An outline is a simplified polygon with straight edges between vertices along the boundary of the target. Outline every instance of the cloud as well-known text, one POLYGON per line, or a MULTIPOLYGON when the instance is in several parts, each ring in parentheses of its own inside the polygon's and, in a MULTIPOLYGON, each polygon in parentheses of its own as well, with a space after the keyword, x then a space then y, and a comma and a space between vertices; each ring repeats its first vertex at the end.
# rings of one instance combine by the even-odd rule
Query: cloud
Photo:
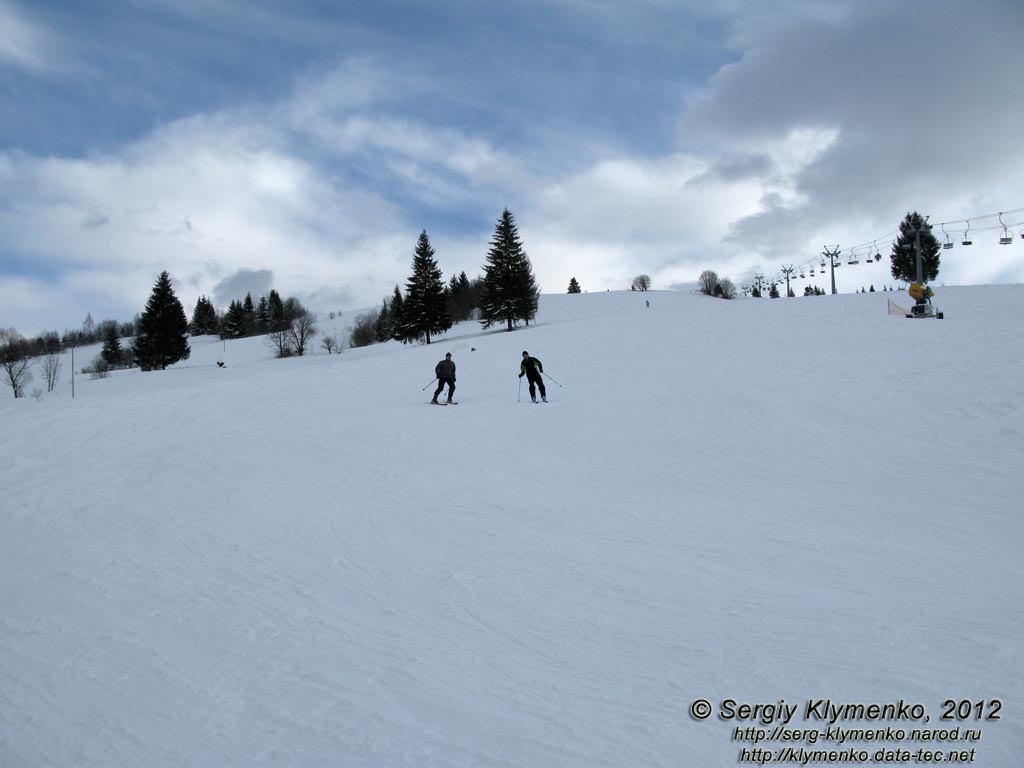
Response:
POLYGON ((212 298, 214 305, 220 309, 225 309, 232 301, 243 299, 247 294, 251 294, 255 300, 264 295, 268 294, 273 286, 273 271, 268 269, 255 270, 245 269, 240 269, 220 280, 214 287, 212 298))
MULTIPOLYGON (((116 152, 82 159, 33 157, 12 153, 0 154, 0 178, 21 192, 0 208, 0 233, 10 253, 63 272, 65 280, 81 281, 86 274, 101 274, 122 296, 113 308, 122 319, 140 312, 157 273, 169 270, 184 302, 193 302, 201 292, 210 295, 227 275, 272 273, 282 295, 313 293, 313 287, 331 285, 341 291, 371 291, 375 301, 399 272, 394 232, 410 231, 393 204, 312 166, 288 147, 277 127, 262 125, 243 113, 199 117, 173 123, 116 152)), ((79 304, 72 316, 57 319, 75 325, 84 308, 79 304)))
MULTIPOLYGON (((574 274, 588 291, 627 287, 633 274, 651 273, 656 286, 688 283, 708 267, 733 278, 816 257, 823 243, 857 244, 891 231, 909 209, 930 213, 935 221, 1024 205, 1024 147, 1015 137, 1024 109, 1012 96, 1024 59, 1014 36, 1024 13, 1013 4, 982 0, 967 14, 955 3, 781 2, 765 13, 757 4, 646 2, 626 20, 618 6, 603 0, 581 0, 557 11, 573 24, 543 30, 542 41, 525 43, 536 22, 517 28, 479 68, 467 72, 464 52, 485 50, 487 35, 469 37, 466 49, 389 36, 377 27, 339 63, 319 55, 285 92, 200 110, 99 150, 73 156, 0 150, 0 187, 18 192, 0 199, 0 295, 14 295, 7 275, 36 280, 25 295, 37 298, 48 274, 61 315, 38 326, 78 325, 85 311, 127 319, 142 308, 157 273, 167 268, 186 306, 202 293, 240 299, 246 275, 260 294, 269 274, 281 294, 298 296, 312 309, 374 306, 407 276, 417 233, 427 229, 445 273, 479 274, 494 224, 503 207, 511 207, 544 290, 562 291, 574 274), (685 59, 691 74, 675 75, 666 66, 677 62, 669 20, 686 25, 686 40, 729 38, 730 48, 685 59), (496 89, 494 74, 510 63, 523 67, 496 89), (582 83, 567 75, 568 62, 581 64, 582 83)), ((1024 279, 1009 253, 976 249, 968 261, 956 250, 944 255, 944 280, 1024 279)), ((232 3, 185 14, 186 23, 224 30, 232 3)), ((310 21, 278 27, 270 10, 258 19, 258 30, 280 29, 275 41, 297 41, 310 21)), ((361 25, 331 21, 318 41, 357 38, 361 25)), ((0 53, 0 67, 18 50, 46 50, 23 42, 0 53)), ((497 21, 466 7, 490 35, 497 21)), ((430 18, 440 29, 450 13, 434 9, 430 18)), ((13 7, 0 0, 0 17, 13 7)))
MULTIPOLYGON (((743 52, 740 60, 721 69, 700 101, 681 118, 680 140, 716 148, 719 152, 755 151, 796 130, 833 131, 835 137, 794 175, 790 200, 766 199, 762 210, 734 221, 727 239, 756 243, 759 255, 769 264, 830 242, 858 244, 892 230, 908 209, 932 213, 934 220, 979 214, 1021 203, 1024 185, 1007 169, 1024 166, 1024 147, 1016 138, 1017 127, 1024 121, 1024 103, 1004 96, 1015 90, 1024 55, 1014 41, 1024 16, 1019 6, 997 2, 976 3, 966 15, 961 4, 944 2, 928 4, 847 3, 830 5, 827 13, 808 13, 804 5, 793 6, 798 12, 777 14, 769 25, 761 16, 737 17, 734 42, 743 52)), ((948 274, 978 277, 982 271, 950 255, 948 274)), ((1002 274, 998 261, 992 260, 991 277, 1002 274)))
POLYGON ((60 68, 62 46, 57 35, 28 19, 10 3, 5 0, 0 0, 0 66, 4 65, 35 74, 46 74, 60 68))

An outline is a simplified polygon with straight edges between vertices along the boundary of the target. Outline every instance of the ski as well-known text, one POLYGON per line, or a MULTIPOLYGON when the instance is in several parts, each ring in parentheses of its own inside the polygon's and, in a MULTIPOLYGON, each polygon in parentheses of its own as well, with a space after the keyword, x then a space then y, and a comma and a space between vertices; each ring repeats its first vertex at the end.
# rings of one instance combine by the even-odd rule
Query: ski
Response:
POLYGON ((435 402, 431 401, 427 404, 437 405, 439 406, 456 405, 460 404, 456 401, 444 402, 435 402))

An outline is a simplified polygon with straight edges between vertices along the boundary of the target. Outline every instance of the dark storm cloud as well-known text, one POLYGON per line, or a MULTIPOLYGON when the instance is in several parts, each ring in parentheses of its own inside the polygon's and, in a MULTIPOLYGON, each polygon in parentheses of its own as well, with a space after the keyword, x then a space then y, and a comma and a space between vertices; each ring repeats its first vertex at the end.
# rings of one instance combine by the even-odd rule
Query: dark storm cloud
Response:
POLYGON ((241 269, 219 281, 213 289, 213 303, 219 308, 223 308, 229 305, 231 301, 244 299, 247 293, 251 293, 254 299, 268 293, 273 286, 273 271, 268 269, 253 270, 241 269))

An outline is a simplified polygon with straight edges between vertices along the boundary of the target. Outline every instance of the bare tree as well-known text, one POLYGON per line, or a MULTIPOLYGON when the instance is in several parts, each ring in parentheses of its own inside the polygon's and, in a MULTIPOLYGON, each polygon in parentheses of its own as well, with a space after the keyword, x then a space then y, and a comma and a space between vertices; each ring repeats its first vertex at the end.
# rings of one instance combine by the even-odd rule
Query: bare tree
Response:
POLYGON ((705 270, 700 275, 698 279, 698 285, 701 293, 710 296, 716 295, 716 290, 719 286, 720 282, 717 273, 711 270, 705 270))
POLYGON ((41 359, 41 366, 47 386, 47 392, 51 392, 54 390, 60 374, 61 368, 61 360, 59 355, 55 354, 49 354, 41 359))
POLYGON ((292 320, 289 329, 288 329, 296 356, 303 356, 307 345, 313 337, 317 335, 316 320, 316 315, 304 309, 292 320))
POLYGON ((333 336, 323 336, 320 346, 327 351, 328 355, 335 352, 340 353, 341 351, 341 345, 333 336))
POLYGON ((293 353, 291 334, 290 328, 269 333, 266 338, 266 344, 275 351, 276 357, 281 358, 290 357, 293 353))
POLYGON ((649 290, 651 283, 651 277, 645 274, 640 274, 633 279, 632 286, 633 290, 645 291, 649 290))
POLYGON ((33 361, 28 343, 12 328, 10 329, 0 329, 0 369, 7 384, 12 388, 15 398, 24 397, 24 386, 32 380, 31 366, 33 361))

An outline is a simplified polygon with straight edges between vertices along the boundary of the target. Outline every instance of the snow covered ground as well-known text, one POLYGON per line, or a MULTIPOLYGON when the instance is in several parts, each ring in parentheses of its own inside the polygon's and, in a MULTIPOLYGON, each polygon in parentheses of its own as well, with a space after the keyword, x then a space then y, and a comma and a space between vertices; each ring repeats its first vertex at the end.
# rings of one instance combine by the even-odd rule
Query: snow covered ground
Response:
MULTIPOLYGON (((385 345, 276 361, 260 340, 193 339, 192 359, 166 372, 121 372, 101 381, 78 376, 74 401, 66 381, 52 397, 0 400, 0 762, 1 766, 527 766, 531 767, 736 766, 742 749, 810 745, 735 741, 734 729, 763 723, 720 719, 723 701, 800 704, 790 727, 827 727, 804 717, 805 702, 924 704, 931 722, 838 722, 842 727, 977 727, 976 766, 1017 768, 1024 753, 1024 515, 1024 332, 1018 316, 1024 286, 942 288, 936 298, 947 319, 913 321, 886 315, 886 293, 732 302, 672 292, 544 295, 536 325, 507 334, 464 323, 430 346, 385 345), (519 402, 518 359, 525 348, 553 375, 547 406, 519 402), (430 407, 424 386, 447 350, 458 364, 458 407, 430 407), (940 722, 946 700, 1003 701, 1000 720, 940 722), (708 721, 691 718, 690 704, 704 697, 714 706, 708 721)), ((877 749, 939 747, 909 742, 867 744, 877 749)))

